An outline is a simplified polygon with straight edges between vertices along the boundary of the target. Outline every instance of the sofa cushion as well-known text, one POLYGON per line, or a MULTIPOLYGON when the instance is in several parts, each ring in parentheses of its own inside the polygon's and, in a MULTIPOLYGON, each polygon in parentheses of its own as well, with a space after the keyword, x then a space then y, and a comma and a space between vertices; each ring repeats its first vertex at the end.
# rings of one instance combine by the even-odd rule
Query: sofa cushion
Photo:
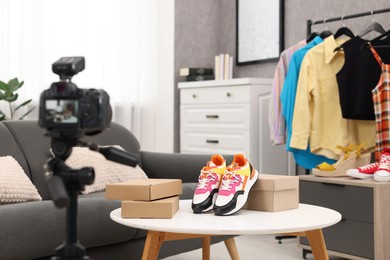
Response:
POLYGON ((37 190, 25 173, 24 171, 17 161, 11 156, 2 156, 0 159, 0 204, 18 203, 32 201, 37 201, 42 199, 37 190))
MULTIPOLYGON (((0 259, 14 260, 25 259, 32 259, 55 254, 55 248, 60 245, 65 241, 66 233, 66 209, 60 209, 56 208, 53 202, 49 200, 16 204, 1 205, 0 216, 0 228, 1 232, 0 241, 0 259)), ((87 248, 96 247, 124 242, 133 239, 136 234, 136 229, 121 225, 111 220, 109 215, 112 210, 120 207, 120 201, 107 201, 104 196, 104 193, 95 193, 87 195, 80 195, 78 201, 78 238, 81 244, 87 248)))
POLYGON ((70 156, 65 162, 69 167, 77 169, 84 167, 93 167, 95 171, 95 179, 93 185, 86 185, 84 191, 82 191, 82 194, 88 194, 94 192, 101 191, 105 190, 106 184, 113 183, 122 182, 137 179, 146 179, 147 177, 143 170, 138 166, 134 168, 129 166, 124 165, 111 161, 107 160, 103 155, 97 152, 92 151, 88 148, 84 147, 74 147, 70 156))

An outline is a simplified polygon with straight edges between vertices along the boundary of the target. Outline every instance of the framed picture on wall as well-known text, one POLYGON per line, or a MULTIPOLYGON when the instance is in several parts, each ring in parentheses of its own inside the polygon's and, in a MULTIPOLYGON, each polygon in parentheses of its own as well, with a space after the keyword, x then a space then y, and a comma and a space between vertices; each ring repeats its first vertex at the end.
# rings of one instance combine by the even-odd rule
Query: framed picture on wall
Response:
POLYGON ((237 56, 236 61, 237 65, 243 65, 266 62, 278 59, 280 53, 284 47, 284 0, 236 0, 236 52, 237 56))

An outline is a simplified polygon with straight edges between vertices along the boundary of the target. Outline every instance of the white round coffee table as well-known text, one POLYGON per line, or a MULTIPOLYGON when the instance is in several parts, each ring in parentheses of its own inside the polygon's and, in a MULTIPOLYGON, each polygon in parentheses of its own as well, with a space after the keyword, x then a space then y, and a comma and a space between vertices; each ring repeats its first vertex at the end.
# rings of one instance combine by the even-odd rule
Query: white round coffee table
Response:
MULTIPOLYGON (((300 204, 298 208, 279 212, 269 212, 246 210, 242 210, 235 214, 230 216, 216 216, 211 213, 201 214, 193 214, 191 207, 191 200, 181 200, 179 210, 172 219, 148 219, 126 218, 121 218, 121 209, 117 209, 111 212, 110 216, 113 221, 128 226, 148 230, 148 235, 144 250, 143 259, 157 259, 159 249, 163 241, 198 237, 209 238, 202 245, 207 246, 210 236, 219 235, 239 235, 262 234, 282 234, 300 236, 306 236, 310 243, 312 250, 315 259, 328 259, 325 243, 321 229, 335 224, 341 220, 341 214, 336 211, 326 208, 312 205, 300 204)), ((229 250, 235 250, 234 240, 229 240, 227 244, 229 250)), ((207 258, 207 253, 203 258, 207 258)))

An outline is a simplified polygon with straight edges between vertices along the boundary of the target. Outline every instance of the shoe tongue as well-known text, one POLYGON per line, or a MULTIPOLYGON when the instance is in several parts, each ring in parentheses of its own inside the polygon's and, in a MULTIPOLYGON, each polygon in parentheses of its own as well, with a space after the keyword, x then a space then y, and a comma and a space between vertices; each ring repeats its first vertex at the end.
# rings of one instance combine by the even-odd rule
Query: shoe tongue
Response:
POLYGON ((216 167, 218 166, 211 161, 209 161, 206 166, 204 166, 203 170, 209 170, 216 167))
POLYGON ((228 170, 231 171, 235 169, 239 166, 238 163, 235 162, 233 163, 232 164, 228 166, 228 170))

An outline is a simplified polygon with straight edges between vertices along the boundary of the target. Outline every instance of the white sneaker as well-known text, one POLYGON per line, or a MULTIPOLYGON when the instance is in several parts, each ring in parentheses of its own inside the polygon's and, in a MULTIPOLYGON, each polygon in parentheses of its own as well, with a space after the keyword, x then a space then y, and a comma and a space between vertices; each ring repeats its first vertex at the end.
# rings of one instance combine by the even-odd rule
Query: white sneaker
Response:
POLYGON ((390 149, 385 149, 387 150, 384 150, 381 156, 379 164, 378 169, 374 174, 374 180, 380 182, 386 182, 390 181, 390 149))

